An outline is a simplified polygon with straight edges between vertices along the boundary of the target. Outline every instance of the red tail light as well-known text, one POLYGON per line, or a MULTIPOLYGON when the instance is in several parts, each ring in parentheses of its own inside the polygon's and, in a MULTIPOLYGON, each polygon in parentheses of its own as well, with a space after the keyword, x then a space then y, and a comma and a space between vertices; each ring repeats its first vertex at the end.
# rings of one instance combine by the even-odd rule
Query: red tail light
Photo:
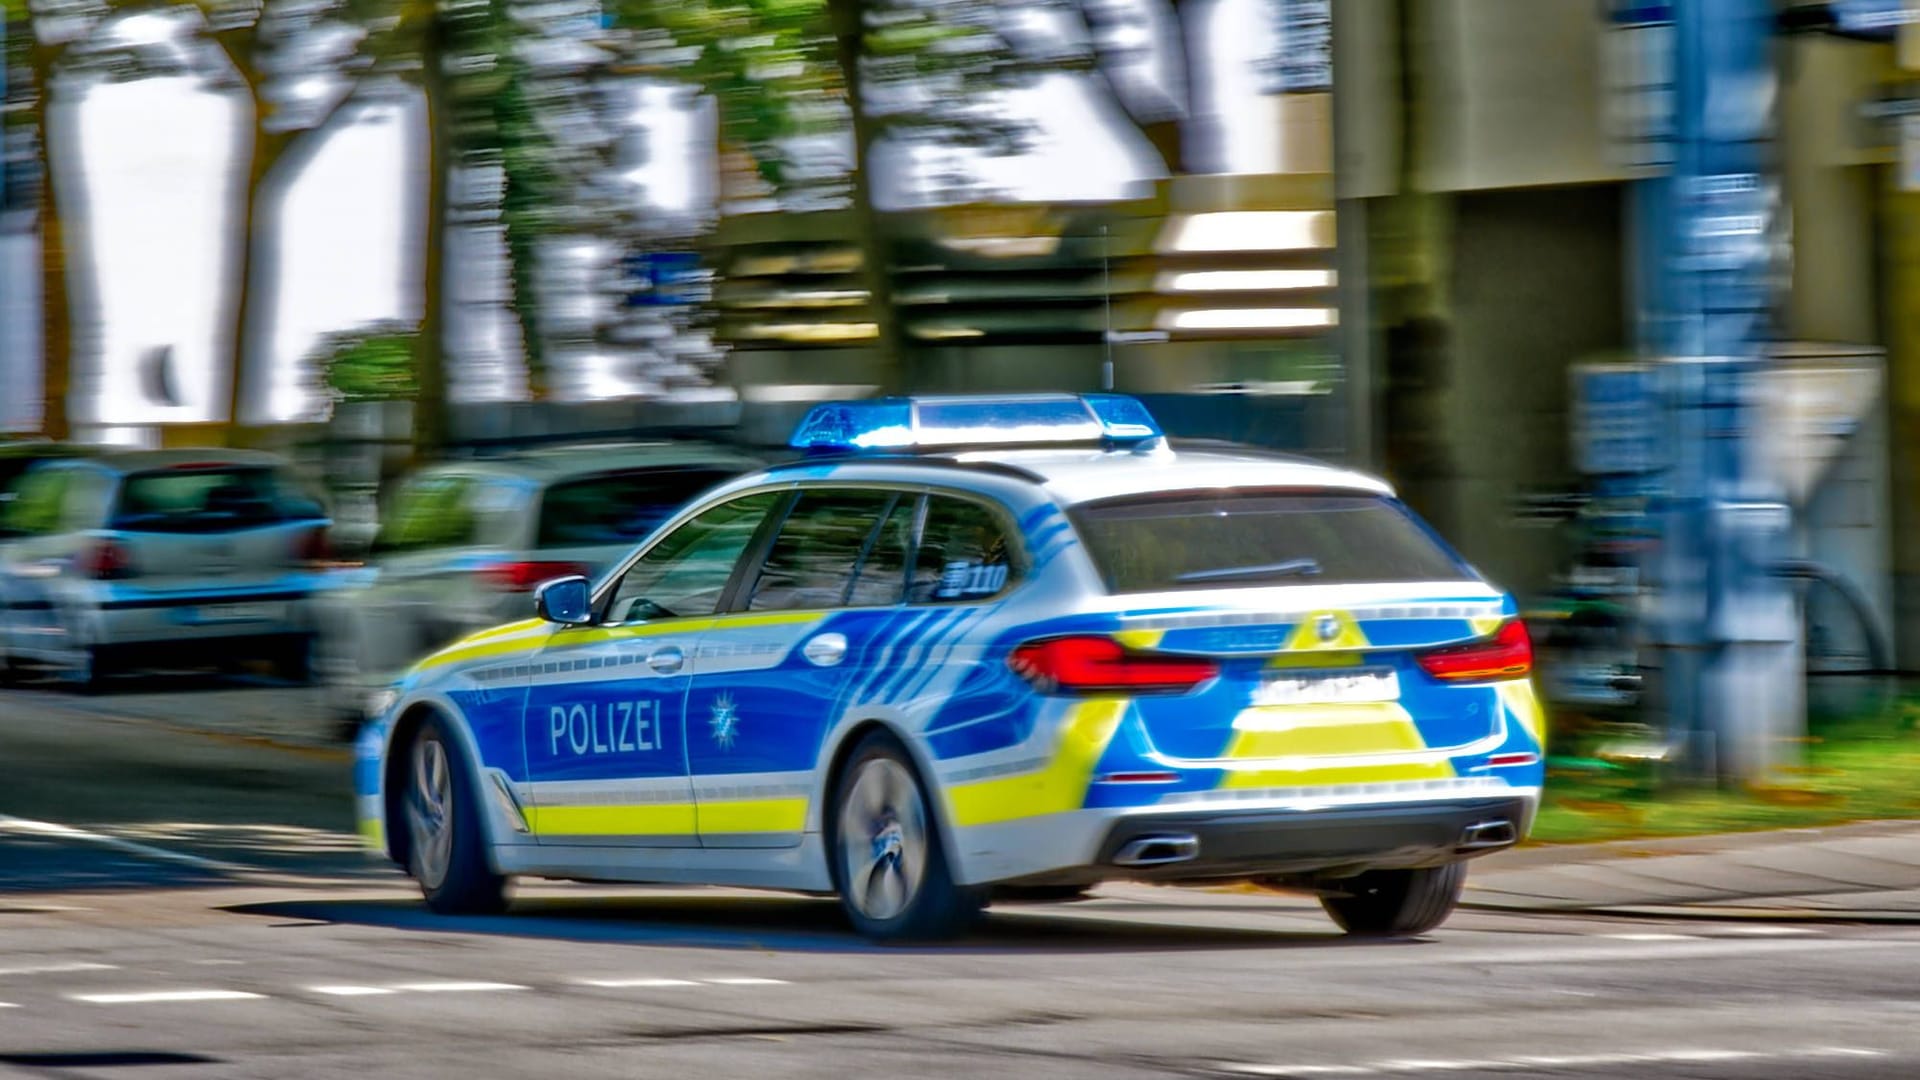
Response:
POLYGON ((509 592, 527 592, 544 582, 555 578, 587 574, 589 568, 576 563, 539 561, 520 561, 497 564, 486 571, 487 580, 496 588, 509 592))
POLYGON ((1011 669, 1046 693, 1185 693, 1218 676, 1218 665, 1207 660, 1131 651, 1112 638, 1093 636, 1051 638, 1030 642, 1017 647, 1007 660, 1011 669))
POLYGON ((1464 645, 1446 647, 1426 652, 1418 657, 1419 665, 1434 678, 1451 681, 1485 681, 1525 677, 1531 672, 1533 657, 1531 640, 1524 623, 1516 619, 1504 623, 1491 638, 1464 645))
POLYGON ((112 541, 102 541, 91 549, 82 559, 81 570, 87 577, 97 580, 122 580, 136 576, 129 554, 123 546, 112 541))
POLYGON ((299 543, 297 557, 302 563, 315 564, 328 562, 333 555, 327 530, 323 528, 315 528, 304 534, 299 543))

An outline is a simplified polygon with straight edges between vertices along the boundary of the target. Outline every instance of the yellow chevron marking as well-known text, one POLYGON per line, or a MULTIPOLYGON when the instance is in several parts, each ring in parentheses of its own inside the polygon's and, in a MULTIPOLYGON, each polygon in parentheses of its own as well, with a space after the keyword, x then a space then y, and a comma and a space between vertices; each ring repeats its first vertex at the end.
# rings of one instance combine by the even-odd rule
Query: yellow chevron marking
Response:
POLYGON ((1546 717, 1530 680, 1516 679, 1495 684, 1501 702, 1519 725, 1544 751, 1546 742, 1546 717))
POLYGON ((1077 704, 1060 724, 1060 740, 1047 766, 1031 772, 955 785, 947 789, 949 817, 957 826, 983 825, 1072 810, 1083 807, 1094 768, 1113 736, 1130 702, 1123 698, 1103 698, 1077 704))
POLYGON ((1166 631, 1162 629, 1145 629, 1141 630, 1126 630, 1115 632, 1112 637, 1129 648, 1142 650, 1156 648, 1165 637, 1166 631))

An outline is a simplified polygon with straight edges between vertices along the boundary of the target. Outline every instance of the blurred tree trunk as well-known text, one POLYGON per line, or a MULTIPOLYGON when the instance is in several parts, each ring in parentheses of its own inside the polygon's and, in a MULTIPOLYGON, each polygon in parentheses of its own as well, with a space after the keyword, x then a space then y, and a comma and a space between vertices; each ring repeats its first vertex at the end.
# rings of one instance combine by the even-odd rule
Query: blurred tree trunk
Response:
POLYGON ((42 315, 43 396, 42 432, 50 439, 63 440, 71 436, 68 407, 71 384, 72 314, 68 286, 64 228, 54 181, 48 126, 53 75, 59 56, 58 50, 35 44, 32 48, 32 76, 34 83, 32 127, 36 135, 36 156, 41 176, 39 218, 42 315))
POLYGON ((829 16, 835 43, 835 55, 846 93, 854 143, 854 168, 851 187, 856 244, 861 254, 864 277, 877 330, 875 339, 889 391, 906 389, 913 379, 894 301, 892 282, 892 252, 873 198, 871 155, 878 134, 864 105, 860 65, 864 35, 862 0, 828 0, 829 16))
POLYGON ((449 221, 449 191, 454 154, 451 110, 454 106, 446 72, 448 29, 444 18, 436 14, 428 17, 420 38, 420 85, 425 100, 428 134, 428 184, 423 256, 422 321, 416 344, 417 395, 414 406, 414 442, 417 455, 430 453, 445 445, 448 431, 445 369, 445 242, 449 221))

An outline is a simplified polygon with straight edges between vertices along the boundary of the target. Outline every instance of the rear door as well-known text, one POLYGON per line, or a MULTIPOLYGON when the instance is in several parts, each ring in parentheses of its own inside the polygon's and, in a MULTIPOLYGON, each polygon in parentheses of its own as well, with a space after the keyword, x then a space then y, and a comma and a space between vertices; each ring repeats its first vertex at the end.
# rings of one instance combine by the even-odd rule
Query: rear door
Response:
POLYGON ((1070 515, 1099 573, 1143 623, 1160 627, 1128 634, 1127 644, 1165 652, 1206 656, 1220 661, 1220 677, 1194 695, 1138 698, 1135 708, 1153 750, 1183 768, 1222 769, 1222 787, 1277 789, 1336 784, 1445 780, 1456 775, 1452 758, 1499 744, 1510 719, 1499 678, 1437 679, 1419 661, 1433 649, 1488 639, 1512 608, 1396 501, 1369 493, 1306 491, 1215 491, 1121 498, 1075 507, 1070 515))
POLYGON ((905 597, 908 554, 921 496, 876 489, 819 487, 800 490, 754 567, 745 575, 729 609, 700 640, 688 705, 688 752, 703 845, 717 847, 788 847, 800 844, 810 817, 809 801, 825 740, 839 720, 849 686, 871 675, 875 648, 894 623, 905 597))

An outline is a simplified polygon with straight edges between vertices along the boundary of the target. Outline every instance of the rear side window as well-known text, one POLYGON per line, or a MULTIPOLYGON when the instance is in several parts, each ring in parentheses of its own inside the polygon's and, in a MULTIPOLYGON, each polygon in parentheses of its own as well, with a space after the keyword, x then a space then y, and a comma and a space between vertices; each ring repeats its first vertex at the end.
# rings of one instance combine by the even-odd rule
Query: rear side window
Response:
POLYGON ((317 504, 296 494, 273 469, 252 467, 176 469, 131 474, 123 480, 116 510, 109 527, 123 531, 169 533, 211 533, 263 526, 293 520, 310 520, 323 516, 317 504))
POLYGON ((540 547, 629 545, 643 539, 680 507, 705 490, 735 475, 730 471, 709 469, 653 469, 616 472, 563 481, 548 488, 541 502, 536 543, 540 547))
POLYGON ((392 553, 471 545, 475 542, 478 524, 471 497, 474 484, 470 478, 461 476, 432 476, 413 480, 400 490, 387 513, 374 547, 377 553, 392 553))
POLYGON ((767 555, 747 606, 748 610, 812 610, 845 607, 858 569, 894 499, 891 493, 853 490, 837 491, 804 491, 786 517, 767 555))
POLYGON ((71 472, 59 469, 46 469, 28 473, 0 499, 0 537, 15 537, 51 534, 59 530, 62 524, 62 508, 71 472))
POLYGON ((980 502, 938 495, 929 497, 908 598, 912 603, 938 603, 985 599, 1001 592, 1008 584, 1013 568, 1009 530, 1001 515, 980 502))
POLYGON ((1246 491, 1129 497, 1086 504, 1069 511, 1080 537, 1111 592, 1123 593, 1283 585, 1473 581, 1472 575, 1398 501, 1368 494, 1246 491))

